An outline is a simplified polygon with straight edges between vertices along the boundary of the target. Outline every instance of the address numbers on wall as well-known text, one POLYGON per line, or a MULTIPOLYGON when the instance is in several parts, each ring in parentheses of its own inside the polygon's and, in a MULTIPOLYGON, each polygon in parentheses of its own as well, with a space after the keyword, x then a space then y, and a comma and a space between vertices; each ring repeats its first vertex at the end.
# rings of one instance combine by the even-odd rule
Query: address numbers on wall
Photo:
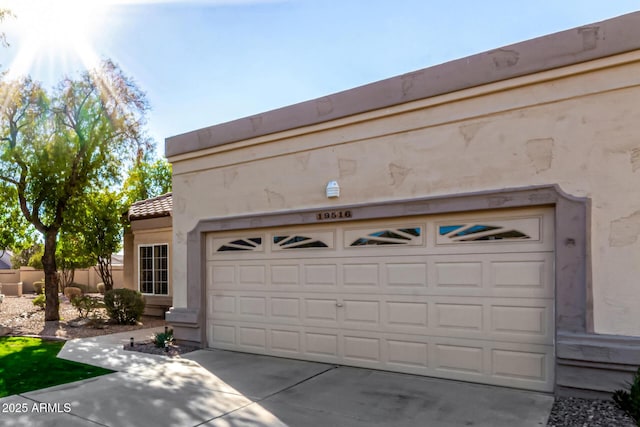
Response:
POLYGON ((337 219, 345 219, 352 218, 352 210, 338 210, 336 211, 324 211, 316 213, 316 221, 323 221, 337 219))

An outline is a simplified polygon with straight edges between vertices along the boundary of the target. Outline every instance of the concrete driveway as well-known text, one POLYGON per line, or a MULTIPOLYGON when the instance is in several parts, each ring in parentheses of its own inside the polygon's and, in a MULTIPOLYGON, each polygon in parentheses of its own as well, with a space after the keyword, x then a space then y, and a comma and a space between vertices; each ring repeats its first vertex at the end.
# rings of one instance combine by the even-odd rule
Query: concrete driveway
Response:
MULTIPOLYGON (((216 350, 200 350, 172 360, 163 357, 123 351, 121 346, 133 334, 128 333, 67 342, 60 357, 115 369, 119 372, 101 377, 0 399, 0 426, 182 426, 256 427, 263 426, 342 426, 347 427, 392 426, 545 426, 553 401, 552 395, 422 377, 216 350), (15 412, 27 408, 26 414, 15 412)), ((135 332, 139 338, 150 335, 149 330, 135 332)))

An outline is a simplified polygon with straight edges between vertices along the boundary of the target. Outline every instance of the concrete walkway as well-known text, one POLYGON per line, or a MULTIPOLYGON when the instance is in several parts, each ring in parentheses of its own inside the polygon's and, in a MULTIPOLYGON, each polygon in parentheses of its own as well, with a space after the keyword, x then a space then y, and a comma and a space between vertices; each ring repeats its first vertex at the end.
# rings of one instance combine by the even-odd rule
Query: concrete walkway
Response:
POLYGON ((258 427, 262 426, 295 427, 333 426, 346 427, 393 426, 545 426, 554 398, 545 394, 422 377, 224 351, 202 350, 187 354, 178 359, 125 351, 121 347, 133 336, 138 340, 152 336, 151 329, 67 342, 58 357, 113 369, 119 372, 87 380, 0 399, 0 426, 112 426, 116 427, 179 426, 258 427), (27 408, 26 413, 15 413, 18 408, 27 408))

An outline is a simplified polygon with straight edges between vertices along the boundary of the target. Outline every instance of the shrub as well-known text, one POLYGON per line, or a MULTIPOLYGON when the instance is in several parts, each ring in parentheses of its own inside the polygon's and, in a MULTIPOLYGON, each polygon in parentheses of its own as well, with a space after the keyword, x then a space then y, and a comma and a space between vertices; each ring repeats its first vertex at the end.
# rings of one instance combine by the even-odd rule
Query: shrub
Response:
POLYGON ((102 307, 103 305, 99 298, 88 296, 76 296, 71 299, 71 303, 78 312, 80 317, 87 318, 91 314, 97 309, 102 307))
POLYGON ((90 292, 90 289, 88 285, 73 282, 68 286, 77 288, 81 290, 83 295, 90 292))
POLYGON ((628 383, 630 387, 629 391, 621 390, 614 391, 613 399, 617 406, 628 414, 632 418, 633 418, 638 426, 640 426, 640 369, 639 367, 633 378, 632 382, 628 383))
POLYGON ((71 301, 73 301, 73 299, 78 297, 82 297, 83 293, 81 289, 76 287, 73 287, 69 286, 64 289, 64 295, 71 301))
POLYGON ((101 282, 97 284, 97 290, 100 294, 104 295, 105 291, 105 286, 103 282, 101 282))
POLYGON ((113 289, 105 293, 104 300, 105 307, 110 318, 118 324, 135 324, 143 314, 145 306, 145 300, 141 293, 130 289, 113 289))
POLYGON ((40 294, 44 291, 44 287, 45 283, 42 279, 41 281, 34 281, 33 284, 34 290, 36 294, 40 294))
POLYGON ((158 347, 164 347, 166 341, 170 343, 173 342, 173 329, 168 329, 167 332, 158 332, 154 334, 154 338, 153 341, 157 348, 158 347))
POLYGON ((33 305, 41 309, 45 309, 46 299, 44 292, 44 288, 43 291, 36 296, 32 301, 33 305))

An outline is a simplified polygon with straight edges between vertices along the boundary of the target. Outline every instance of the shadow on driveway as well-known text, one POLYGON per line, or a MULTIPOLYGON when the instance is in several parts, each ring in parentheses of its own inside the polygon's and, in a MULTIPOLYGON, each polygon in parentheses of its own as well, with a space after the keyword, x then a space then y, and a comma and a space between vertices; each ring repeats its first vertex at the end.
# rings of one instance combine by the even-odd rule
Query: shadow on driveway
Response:
POLYGON ((346 427, 395 426, 545 426, 554 398, 545 394, 408 375, 216 350, 200 350, 175 359, 152 355, 123 351, 122 346, 128 339, 127 334, 69 342, 59 356, 120 371, 101 377, 0 399, 0 409, 14 409, 1 414, 0 426, 91 426, 136 427, 148 426, 289 427, 339 426, 346 427), (24 413, 15 412, 15 408, 26 408, 24 413), (65 411, 64 404, 70 404, 70 412, 65 411), (49 409, 40 413, 33 407, 49 409))

